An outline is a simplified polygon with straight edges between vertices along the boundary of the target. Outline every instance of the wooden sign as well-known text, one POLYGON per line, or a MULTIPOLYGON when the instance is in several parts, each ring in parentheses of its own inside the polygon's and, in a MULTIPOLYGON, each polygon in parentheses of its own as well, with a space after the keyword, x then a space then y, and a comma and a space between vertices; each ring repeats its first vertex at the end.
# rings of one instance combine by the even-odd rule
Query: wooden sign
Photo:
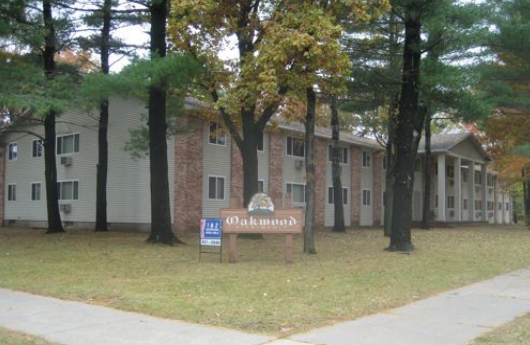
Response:
POLYGON ((237 234, 261 234, 274 233, 286 235, 286 246, 285 259, 287 263, 292 263, 292 252, 293 234, 302 233, 304 220, 302 209, 275 209, 269 196, 263 193, 257 193, 252 199, 247 209, 239 209, 233 208, 220 210, 220 215, 223 222, 223 232, 229 235, 229 262, 236 262, 237 254, 237 234))
POLYGON ((301 233, 303 228, 303 224, 302 209, 294 209, 276 210, 273 216, 257 216, 249 215, 248 209, 221 209, 220 214, 223 221, 223 229, 224 233, 301 233))

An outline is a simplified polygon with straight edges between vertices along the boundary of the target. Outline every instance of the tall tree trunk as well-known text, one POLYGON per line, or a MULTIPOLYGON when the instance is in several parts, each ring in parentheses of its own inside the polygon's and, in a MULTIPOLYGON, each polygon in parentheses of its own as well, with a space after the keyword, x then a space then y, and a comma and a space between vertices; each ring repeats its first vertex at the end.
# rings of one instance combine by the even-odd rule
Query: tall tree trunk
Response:
POLYGON ((334 204, 334 221, 333 232, 346 232, 344 217, 344 213, 343 196, 341 178, 341 169, 339 159, 340 155, 339 146, 340 129, 338 111, 338 102, 336 96, 331 96, 331 114, 332 142, 332 177, 334 196, 333 200, 334 204))
POLYGON ((241 145, 240 150, 242 156, 243 168, 243 207, 247 207, 253 195, 258 192, 258 158, 257 151, 259 132, 260 130, 254 121, 254 109, 252 109, 252 113, 246 113, 243 109, 242 112, 244 115, 242 119, 243 132, 246 134, 244 138, 244 145, 241 145))
MULTIPOLYGON (((149 135, 150 178, 151 196, 151 231, 147 241, 154 243, 161 243, 171 245, 177 240, 171 226, 171 219, 168 174, 167 143, 166 100, 166 85, 152 85, 149 89, 148 115, 149 135)), ((150 38, 151 42, 150 49, 152 59, 162 58, 166 57, 166 21, 168 13, 168 0, 153 0, 150 7, 151 23, 150 38)))
POLYGON ((425 125, 425 161, 423 167, 423 184, 424 188, 423 203, 421 229, 430 229, 430 218, 431 210, 430 208, 431 190, 431 132, 430 128, 431 122, 431 115, 429 109, 426 114, 425 125))
POLYGON ((388 132, 388 139, 386 147, 386 163, 385 186, 386 191, 385 194, 384 227, 384 235, 387 237, 391 237, 392 227, 393 199, 394 187, 395 154, 395 148, 394 144, 396 123, 397 119, 397 112, 398 102, 397 97, 390 103, 389 111, 388 132))
POLYGON ((314 239, 315 204, 315 174, 314 151, 315 124, 316 110, 316 94, 312 87, 306 88, 307 108, 305 123, 305 152, 306 184, 305 191, 306 205, 305 216, 304 239, 304 254, 316 254, 314 239))
POLYGON ((411 236, 412 208, 412 195, 414 180, 414 166, 416 143, 415 132, 419 115, 418 108, 420 62, 421 56, 420 48, 421 40, 421 23, 419 17, 419 12, 417 4, 413 3, 405 9, 405 36, 403 60, 403 76, 401 96, 395 138, 396 153, 395 176, 391 239, 389 250, 407 252, 411 251, 413 247, 411 236))
MULTIPOLYGON (((97 171, 96 194, 96 214, 95 231, 108 231, 107 220, 107 185, 108 163, 108 143, 107 139, 109 115, 109 102, 107 98, 100 102, 100 113, 98 129, 98 158, 97 171)), ((101 39, 101 50, 100 54, 101 68, 102 73, 106 75, 109 74, 109 51, 111 11, 112 0, 105 0, 103 6, 103 25, 101 39)))
POLYGON ((522 171, 523 177, 523 189, 524 211, 524 218, 525 224, 526 226, 530 226, 530 189, 528 173, 528 166, 524 166, 522 171))
MULTIPOLYGON (((58 193, 57 182, 56 149, 56 111, 52 109, 46 115, 44 121, 44 129, 45 133, 44 144, 45 172, 46 195, 48 226, 46 233, 60 233, 65 231, 62 225, 58 202, 59 197, 58 193)), ((48 80, 54 79, 55 71, 55 63, 54 59, 55 51, 55 27, 52 14, 51 0, 43 0, 43 13, 45 46, 43 56, 43 67, 48 80)))

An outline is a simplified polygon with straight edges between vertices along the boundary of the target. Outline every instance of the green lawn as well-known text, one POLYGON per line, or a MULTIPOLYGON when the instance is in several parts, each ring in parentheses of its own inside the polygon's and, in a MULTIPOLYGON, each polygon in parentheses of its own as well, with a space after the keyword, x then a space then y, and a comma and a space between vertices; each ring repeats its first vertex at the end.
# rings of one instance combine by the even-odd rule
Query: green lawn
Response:
POLYGON ((527 314, 505 325, 499 327, 483 336, 479 337, 467 345, 526 345, 530 344, 530 314, 527 314))
POLYGON ((164 317, 276 335, 286 335, 374 313, 521 268, 530 266, 530 231, 514 227, 452 229, 418 230, 413 231, 413 241, 417 249, 410 255, 391 253, 384 251, 389 241, 382 236, 382 230, 351 230, 344 234, 316 233, 317 255, 303 256, 301 238, 295 236, 293 265, 284 264, 284 235, 266 235, 263 240, 238 239, 239 261, 235 264, 228 264, 225 257, 221 265, 215 255, 203 256, 203 262, 198 261, 197 237, 181 237, 189 245, 172 247, 146 244, 147 234, 131 233, 95 233, 91 231, 72 231, 57 235, 45 235, 42 230, 0 229, 0 286, 29 292, 102 305, 164 317))
POLYGON ((11 331, 1 328, 0 329, 0 345, 54 345, 57 343, 48 342, 40 338, 20 333, 11 331))

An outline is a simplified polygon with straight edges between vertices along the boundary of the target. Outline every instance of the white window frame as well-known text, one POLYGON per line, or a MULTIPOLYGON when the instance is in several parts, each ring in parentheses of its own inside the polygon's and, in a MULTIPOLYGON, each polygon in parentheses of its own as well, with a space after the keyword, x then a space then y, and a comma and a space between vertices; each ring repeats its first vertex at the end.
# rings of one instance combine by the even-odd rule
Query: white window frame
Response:
POLYGON ((226 197, 226 178, 225 176, 215 175, 208 175, 208 200, 224 201, 226 197), (213 193, 214 191, 214 193, 213 197, 210 192, 212 187, 211 183, 212 183, 213 180, 215 183, 213 193), (220 190, 218 184, 221 180, 222 182, 222 187, 220 190), (222 193, 222 195, 218 194, 222 193))
POLYGON ((304 139, 297 138, 289 136, 287 136, 286 141, 286 152, 287 156, 303 158, 305 157, 305 143, 304 139), (295 152, 295 148, 295 147, 299 149, 297 151, 299 151, 301 146, 302 153, 300 156, 300 152, 295 152), (298 142, 297 146, 295 143, 298 142), (301 145, 300 147, 300 143, 301 141, 301 145))
POLYGON ((58 200, 61 201, 70 201, 79 200, 79 180, 63 180, 57 182, 58 196, 58 200), (71 198, 66 198, 66 196, 62 195, 63 193, 63 185, 71 183, 72 185, 72 193, 71 198))
POLYGON ((454 209, 455 207, 455 197, 453 196, 447 196, 447 208, 450 209, 454 209))
POLYGON ((365 168, 370 168, 371 166, 372 155, 371 152, 367 151, 362 151, 362 167, 365 168))
POLYGON ((71 133, 67 134, 57 135, 56 142, 56 152, 58 156, 71 155, 72 155, 79 152, 80 146, 80 134, 78 133, 71 133), (73 146, 72 151, 65 152, 65 148, 63 144, 66 137, 73 137, 73 146))
POLYGON ((361 199, 362 197, 361 204, 363 206, 371 206, 371 190, 369 189, 363 189, 362 192, 361 199))
POLYGON ((33 201, 40 201, 42 197, 42 183, 40 182, 32 182, 31 185, 31 191, 30 200, 33 201))
POLYGON ((222 146, 226 146, 227 139, 227 135, 224 132, 221 125, 219 123, 212 121, 210 121, 209 126, 209 144, 213 145, 222 146))
POLYGON ((8 160, 11 161, 16 161, 18 158, 18 143, 16 142, 12 142, 8 143, 8 160))
MULTIPOLYGON (((347 165, 349 160, 348 158, 349 156, 349 151, 348 147, 340 146, 338 147, 339 151, 339 164, 343 165, 347 165)), ((328 161, 332 163, 332 149, 333 149, 332 145, 328 145, 328 161)))
POLYGON ((287 182, 286 185, 286 194, 290 194, 291 198, 291 202, 294 204, 305 204, 306 202, 306 184, 302 183, 295 183, 287 182), (300 187, 302 188, 303 201, 295 200, 293 196, 292 189, 293 191, 293 186, 300 187))
MULTIPOLYGON (((343 205, 348 205, 349 203, 349 189, 346 187, 342 187, 342 195, 343 205)), ((331 186, 329 187, 328 188, 328 204, 330 205, 334 205, 334 188, 335 187, 331 186)))
POLYGON ((12 184, 7 184, 7 201, 16 201, 16 183, 10 183, 12 184))
POLYGON ((36 139, 32 140, 32 158, 39 158, 43 156, 43 151, 44 149, 43 144, 43 140, 41 139, 36 139))
POLYGON ((446 168, 446 177, 448 178, 452 178, 450 179, 454 178, 454 166, 452 165, 447 165, 446 168))

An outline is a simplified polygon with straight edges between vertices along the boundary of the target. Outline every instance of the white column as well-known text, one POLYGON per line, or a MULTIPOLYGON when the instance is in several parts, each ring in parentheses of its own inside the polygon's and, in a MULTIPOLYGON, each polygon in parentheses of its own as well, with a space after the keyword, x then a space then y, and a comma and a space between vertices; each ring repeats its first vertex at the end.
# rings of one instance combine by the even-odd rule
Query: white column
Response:
POLYGON ((444 154, 437 155, 437 167, 438 177, 437 181, 438 187, 438 205, 437 220, 441 222, 446 222, 446 158, 444 154))
POLYGON ((488 197, 487 188, 488 190, 487 181, 487 165, 483 164, 481 167, 482 182, 481 186, 482 190, 481 195, 482 193, 482 221, 488 221, 488 210, 487 206, 488 200, 487 195, 488 197))
POLYGON ((461 204, 462 196, 462 192, 461 169, 461 158, 455 158, 454 163, 454 198, 455 216, 455 220, 458 222, 462 221, 462 208, 461 204))
POLYGON ((474 221, 475 207, 475 166, 474 162, 470 162, 469 164, 468 179, 468 220, 470 221, 474 221))

